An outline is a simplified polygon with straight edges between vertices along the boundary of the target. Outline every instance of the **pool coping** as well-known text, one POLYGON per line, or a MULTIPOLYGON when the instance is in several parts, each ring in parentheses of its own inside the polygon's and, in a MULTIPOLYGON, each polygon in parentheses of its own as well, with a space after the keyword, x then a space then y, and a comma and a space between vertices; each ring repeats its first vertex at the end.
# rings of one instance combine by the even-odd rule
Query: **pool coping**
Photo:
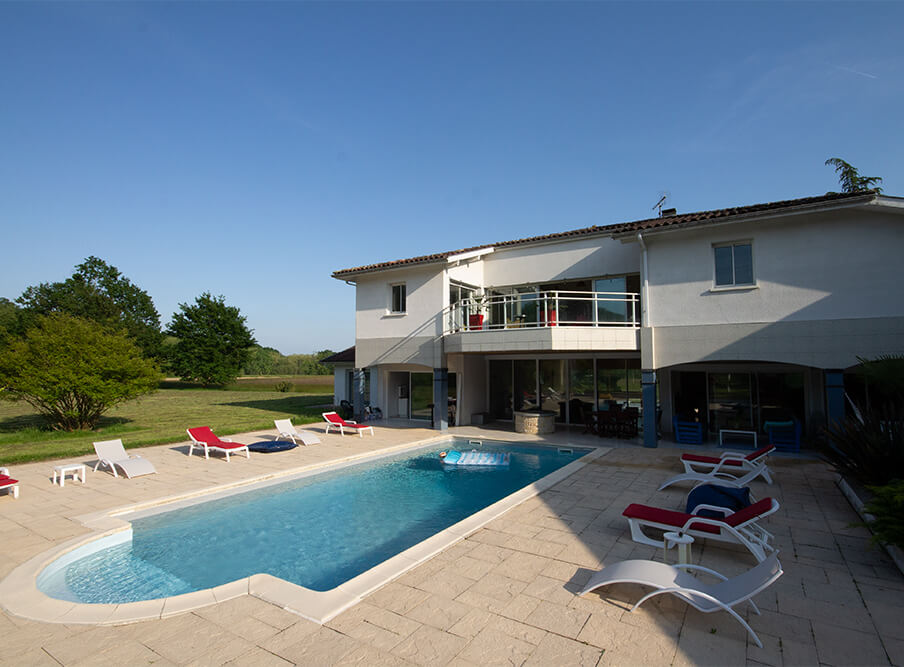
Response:
MULTIPOLYGON (((169 510, 207 500, 218 494, 230 494, 279 482, 284 478, 299 477, 419 448, 454 436, 445 434, 413 442, 267 474, 236 482, 74 517, 93 532, 71 539, 33 557, 17 567, 0 582, 0 607, 11 614, 34 621, 75 625, 118 625, 165 618, 247 595, 254 596, 321 625, 354 605, 366 596, 470 535, 523 502, 554 486, 591 462, 611 451, 611 447, 598 447, 577 459, 328 591, 315 591, 267 574, 256 574, 211 588, 170 597, 120 604, 85 604, 51 598, 37 588, 36 579, 45 567, 76 548, 131 528, 131 523, 123 517, 133 518, 138 513, 169 510)), ((535 441, 523 444, 563 448, 571 445, 549 445, 535 441)), ((502 439, 483 437, 485 441, 512 442, 502 439)), ((587 445, 573 445, 580 450, 587 445)))

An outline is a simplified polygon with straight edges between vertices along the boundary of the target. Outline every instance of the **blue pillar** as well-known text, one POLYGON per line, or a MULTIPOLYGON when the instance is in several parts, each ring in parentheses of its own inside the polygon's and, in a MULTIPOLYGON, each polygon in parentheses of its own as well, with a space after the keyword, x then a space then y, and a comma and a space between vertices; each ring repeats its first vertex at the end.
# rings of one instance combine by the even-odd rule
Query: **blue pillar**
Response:
POLYGON ((448 368, 435 368, 433 371, 433 419, 434 429, 444 431, 448 429, 448 368))
POLYGON ((843 421, 845 417, 845 401, 844 380, 843 371, 837 369, 825 370, 825 382, 826 404, 827 422, 829 426, 835 423, 839 423, 843 421))
POLYGON ((355 369, 353 375, 353 403, 354 419, 360 419, 364 413, 364 399, 366 387, 366 377, 364 369, 355 369))
POLYGON ((654 448, 658 446, 657 419, 656 382, 656 372, 653 370, 641 370, 642 397, 643 423, 643 441, 644 447, 654 448))

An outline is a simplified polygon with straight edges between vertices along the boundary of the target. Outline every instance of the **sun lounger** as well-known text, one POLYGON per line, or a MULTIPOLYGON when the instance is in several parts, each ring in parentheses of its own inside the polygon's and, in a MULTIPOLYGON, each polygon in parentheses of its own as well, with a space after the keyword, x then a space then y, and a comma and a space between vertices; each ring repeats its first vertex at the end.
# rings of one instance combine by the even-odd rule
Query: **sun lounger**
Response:
POLYGON ((667 480, 659 487, 660 491, 673 484, 685 481, 692 481, 698 483, 694 486, 702 484, 715 484, 737 488, 742 488, 747 486, 758 477, 768 475, 765 463, 761 463, 742 476, 737 476, 725 471, 714 470, 707 473, 697 472, 684 472, 667 480))
POLYGON ((765 560, 767 551, 775 550, 770 545, 773 535, 757 524, 761 520, 778 510, 780 504, 772 498, 765 498, 741 510, 733 513, 725 508, 702 504, 695 508, 695 513, 705 509, 714 510, 724 515, 723 519, 717 519, 639 504, 630 504, 622 514, 628 519, 632 538, 635 542, 663 548, 663 539, 654 539, 644 533, 644 528, 653 528, 668 532, 678 532, 696 537, 736 543, 743 545, 760 561, 765 560))
POLYGON ((724 452, 718 457, 688 453, 682 454, 681 459, 686 473, 702 472, 706 474, 719 473, 727 473, 738 477, 740 473, 745 473, 762 466, 760 473, 768 483, 772 483, 770 472, 765 462, 767 456, 777 448, 772 445, 768 445, 746 454, 735 452, 724 452))
POLYGON ((127 478, 131 478, 157 472, 153 464, 142 456, 135 454, 130 455, 126 453, 121 439, 102 441, 93 443, 98 460, 94 468, 95 473, 100 466, 109 467, 114 476, 118 478, 117 467, 121 469, 127 478))
POLYGON ((760 613, 752 598, 775 582, 784 573, 777 557, 777 552, 773 552, 755 567, 735 577, 728 578, 708 568, 690 564, 671 565, 645 560, 631 560, 618 562, 604 568, 593 575, 580 595, 610 584, 629 583, 651 586, 655 589, 641 598, 631 609, 632 612, 644 602, 655 596, 667 593, 678 597, 703 613, 725 611, 732 615, 747 631, 758 646, 762 648, 762 643, 751 627, 733 608, 747 600, 756 613, 760 613), (685 570, 693 570, 713 575, 719 579, 718 583, 708 584, 704 583, 685 570))
POLYGON ((318 437, 314 433, 307 431, 298 431, 289 419, 275 419, 274 423, 280 437, 289 438, 295 445, 299 440, 305 445, 319 444, 321 442, 318 437))
POLYGON ((7 490, 9 495, 12 495, 14 499, 17 499, 19 494, 19 481, 10 477, 8 468, 4 467, 0 467, 0 490, 5 489, 7 490))
POLYGON ((327 424, 326 432, 329 433, 330 428, 338 429, 343 436, 347 428, 351 434, 356 432, 363 438, 363 432, 369 430, 373 436, 374 432, 373 426, 359 424, 351 420, 344 420, 337 412, 327 412, 322 415, 327 424))
POLYGON ((216 436, 208 426, 191 428, 186 429, 191 439, 189 454, 190 457, 195 447, 203 448, 205 455, 205 459, 209 459, 209 450, 219 451, 225 454, 226 460, 228 463, 230 454, 244 451, 246 458, 250 458, 250 453, 247 445, 237 443, 227 439, 221 439, 216 436))

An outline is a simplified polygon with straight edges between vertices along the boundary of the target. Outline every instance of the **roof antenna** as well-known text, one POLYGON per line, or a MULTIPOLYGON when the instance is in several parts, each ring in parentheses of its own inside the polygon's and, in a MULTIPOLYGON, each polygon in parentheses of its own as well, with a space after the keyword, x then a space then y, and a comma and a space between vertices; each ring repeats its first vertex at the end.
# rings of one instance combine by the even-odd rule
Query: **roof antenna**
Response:
POLYGON ((658 209, 658 217, 662 217, 662 207, 669 195, 667 192, 662 192, 659 201, 652 207, 652 211, 658 209))

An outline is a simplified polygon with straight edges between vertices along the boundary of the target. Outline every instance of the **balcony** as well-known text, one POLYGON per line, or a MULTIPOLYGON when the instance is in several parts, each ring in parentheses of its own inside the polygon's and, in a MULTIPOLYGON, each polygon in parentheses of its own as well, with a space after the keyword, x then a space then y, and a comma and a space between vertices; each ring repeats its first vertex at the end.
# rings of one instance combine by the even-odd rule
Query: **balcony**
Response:
POLYGON ((444 313, 444 332, 446 352, 504 352, 574 350, 639 350, 640 306, 639 295, 635 293, 558 291, 546 291, 487 296, 470 299, 453 305, 444 313))

